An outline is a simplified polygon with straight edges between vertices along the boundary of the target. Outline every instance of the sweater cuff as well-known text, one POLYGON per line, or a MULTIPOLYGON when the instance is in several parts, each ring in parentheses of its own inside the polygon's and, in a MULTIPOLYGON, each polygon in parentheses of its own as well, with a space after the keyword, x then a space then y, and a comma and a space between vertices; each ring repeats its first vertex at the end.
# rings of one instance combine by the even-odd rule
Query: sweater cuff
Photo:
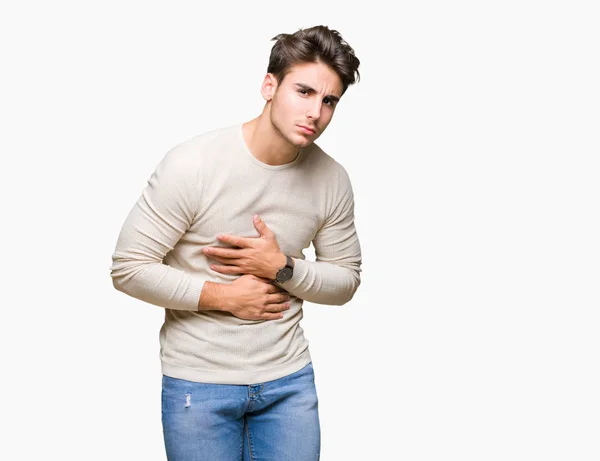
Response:
POLYGON ((301 287, 306 278, 308 270, 308 265, 305 260, 294 258, 292 258, 294 261, 293 275, 291 279, 281 284, 282 288, 296 289, 301 287))
POLYGON ((192 277, 190 282, 190 286, 182 300, 182 304, 181 309, 183 310, 198 311, 198 307, 201 293, 205 282, 204 278, 192 277))

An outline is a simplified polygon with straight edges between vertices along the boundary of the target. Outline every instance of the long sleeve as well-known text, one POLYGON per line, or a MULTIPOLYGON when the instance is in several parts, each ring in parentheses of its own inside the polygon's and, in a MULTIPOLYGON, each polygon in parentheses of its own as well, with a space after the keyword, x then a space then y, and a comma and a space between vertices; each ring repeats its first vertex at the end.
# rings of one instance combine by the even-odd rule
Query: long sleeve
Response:
POLYGON ((112 258, 111 275, 115 289, 141 300, 162 307, 172 309, 196 311, 205 279, 197 275, 163 264, 163 259, 168 252, 172 250, 181 237, 188 229, 195 218, 198 208, 200 190, 198 169, 194 168, 193 157, 180 145, 170 150, 160 162, 145 188, 124 222, 112 258))
POLYGON ((302 259, 294 258, 294 273, 293 278, 279 285, 295 296, 310 302, 329 305, 342 305, 351 300, 360 284, 361 260, 361 249, 354 221, 354 196, 350 180, 346 171, 341 167, 338 176, 338 187, 337 200, 334 201, 333 210, 318 231, 312 243, 315 249, 315 261, 307 261, 302 259))

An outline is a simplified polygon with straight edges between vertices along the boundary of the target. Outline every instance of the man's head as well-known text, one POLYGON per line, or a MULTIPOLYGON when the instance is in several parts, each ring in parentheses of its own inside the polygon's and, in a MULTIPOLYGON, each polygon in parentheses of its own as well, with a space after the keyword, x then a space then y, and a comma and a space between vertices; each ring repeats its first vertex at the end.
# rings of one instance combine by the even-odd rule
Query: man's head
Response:
POLYGON ((338 32, 325 26, 316 26, 306 29, 301 29, 293 34, 279 34, 273 38, 276 42, 271 51, 267 72, 261 89, 269 110, 271 122, 277 132, 291 144, 300 148, 305 147, 316 140, 329 124, 339 100, 349 86, 357 82, 361 78, 358 69, 360 62, 353 50, 342 38, 338 32), (314 132, 306 132, 301 126, 312 128, 314 132))

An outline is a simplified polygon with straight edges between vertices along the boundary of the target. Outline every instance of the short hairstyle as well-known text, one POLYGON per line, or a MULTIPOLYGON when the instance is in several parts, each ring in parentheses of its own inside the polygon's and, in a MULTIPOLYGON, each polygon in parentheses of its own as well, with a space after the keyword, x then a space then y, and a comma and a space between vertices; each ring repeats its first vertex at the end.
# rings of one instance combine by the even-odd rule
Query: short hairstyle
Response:
POLYGON ((343 84, 342 96, 347 88, 360 80, 358 69, 360 62, 354 51, 342 37, 339 32, 323 25, 318 25, 304 29, 300 29, 292 34, 281 33, 271 39, 276 41, 271 50, 267 72, 272 74, 276 77, 279 85, 290 71, 293 66, 297 64, 312 62, 320 62, 329 66, 337 73, 343 84))

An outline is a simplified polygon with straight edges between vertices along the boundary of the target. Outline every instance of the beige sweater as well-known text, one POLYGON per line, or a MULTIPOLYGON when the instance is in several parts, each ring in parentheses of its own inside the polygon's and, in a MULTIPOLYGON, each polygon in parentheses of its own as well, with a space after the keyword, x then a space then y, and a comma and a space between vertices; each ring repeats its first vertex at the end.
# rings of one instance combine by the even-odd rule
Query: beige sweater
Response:
POLYGON ((241 123, 200 134, 174 147, 165 155, 123 224, 112 259, 111 276, 116 289, 143 301, 165 308, 165 320, 159 335, 162 373, 169 376, 198 382, 232 384, 254 384, 280 378, 298 370, 310 362, 309 348, 301 327, 303 300, 319 304, 342 305, 352 298, 360 283, 361 250, 354 222, 354 203, 351 182, 345 169, 315 143, 303 149, 293 162, 275 166, 263 163, 252 155, 243 139, 241 123), (291 307, 280 320, 244 320, 224 311, 197 311, 198 301, 205 281, 230 283, 239 276, 221 274, 209 268, 209 264, 218 262, 203 254, 202 249, 207 246, 226 246, 215 237, 221 233, 245 237, 259 237, 252 218, 256 213, 275 234, 281 250, 294 259, 294 277, 279 285, 291 294, 291 307), (306 261, 303 252, 313 242, 316 261, 306 261))

